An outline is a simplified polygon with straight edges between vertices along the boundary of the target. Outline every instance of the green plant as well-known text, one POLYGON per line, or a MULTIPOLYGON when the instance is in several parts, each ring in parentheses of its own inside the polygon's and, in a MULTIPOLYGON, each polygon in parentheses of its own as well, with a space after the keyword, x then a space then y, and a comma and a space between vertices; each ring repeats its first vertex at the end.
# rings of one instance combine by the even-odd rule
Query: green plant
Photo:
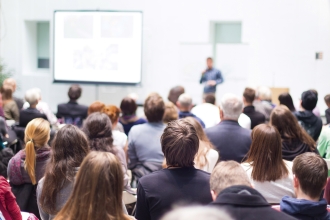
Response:
POLYGON ((0 85, 1 87, 5 79, 9 78, 13 76, 13 71, 9 69, 8 68, 6 64, 5 65, 2 58, 0 58, 0 85))

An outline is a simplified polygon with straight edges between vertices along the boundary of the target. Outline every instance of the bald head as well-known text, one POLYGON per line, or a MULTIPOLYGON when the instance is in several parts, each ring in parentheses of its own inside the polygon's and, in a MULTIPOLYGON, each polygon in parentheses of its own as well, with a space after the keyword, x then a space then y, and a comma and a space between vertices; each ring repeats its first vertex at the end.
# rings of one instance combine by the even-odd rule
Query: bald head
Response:
POLYGON ((17 91, 16 90, 17 84, 16 85, 16 80, 12 78, 8 78, 4 80, 3 85, 4 86, 6 86, 11 87, 13 92, 17 91))

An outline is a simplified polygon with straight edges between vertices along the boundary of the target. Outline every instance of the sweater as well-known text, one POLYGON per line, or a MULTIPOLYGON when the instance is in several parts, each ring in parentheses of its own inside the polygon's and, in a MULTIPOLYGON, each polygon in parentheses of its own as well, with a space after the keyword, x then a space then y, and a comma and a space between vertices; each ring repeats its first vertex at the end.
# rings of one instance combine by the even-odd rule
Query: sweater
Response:
POLYGON ((6 220, 21 220, 22 218, 19 206, 18 205, 16 202, 16 199, 11 190, 11 188, 9 184, 5 178, 1 176, 0 177, 0 210, 6 220))
POLYGON ((3 104, 3 109, 6 120, 15 120, 17 122, 19 119, 19 110, 15 101, 14 100, 10 100, 12 101, 9 101, 3 104))
POLYGON ((286 140, 282 140, 282 157, 284 160, 293 161, 293 159, 297 156, 306 152, 312 152, 318 153, 317 149, 316 148, 313 152, 310 147, 310 146, 307 145, 299 140, 291 140, 293 141, 286 140))

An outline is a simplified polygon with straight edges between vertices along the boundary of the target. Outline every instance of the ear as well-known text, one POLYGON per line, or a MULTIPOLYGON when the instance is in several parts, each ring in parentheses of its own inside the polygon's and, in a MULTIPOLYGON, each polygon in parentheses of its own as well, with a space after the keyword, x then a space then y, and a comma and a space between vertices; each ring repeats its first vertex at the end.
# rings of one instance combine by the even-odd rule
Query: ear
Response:
POLYGON ((293 184, 294 188, 299 188, 300 184, 298 179, 294 174, 293 177, 293 184))
POLYGON ((211 191, 212 200, 215 201, 217 197, 216 193, 212 190, 211 191))
POLYGON ((224 116, 223 111, 224 110, 220 109, 220 119, 223 119, 224 116))
POLYGON ((176 105, 178 107, 180 107, 180 104, 177 100, 176 105))

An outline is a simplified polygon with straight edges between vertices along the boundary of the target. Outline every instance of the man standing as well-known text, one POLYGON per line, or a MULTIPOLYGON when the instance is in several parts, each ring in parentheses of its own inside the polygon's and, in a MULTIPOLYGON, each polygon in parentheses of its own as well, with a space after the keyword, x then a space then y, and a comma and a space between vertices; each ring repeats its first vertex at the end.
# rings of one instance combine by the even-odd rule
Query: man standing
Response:
POLYGON ((216 91, 216 87, 217 85, 222 83, 224 80, 220 71, 214 68, 213 67, 213 59, 210 57, 208 57, 206 61, 207 61, 207 68, 204 72, 203 70, 202 76, 200 80, 200 84, 205 83, 204 92, 204 94, 211 93, 215 93, 216 91))

